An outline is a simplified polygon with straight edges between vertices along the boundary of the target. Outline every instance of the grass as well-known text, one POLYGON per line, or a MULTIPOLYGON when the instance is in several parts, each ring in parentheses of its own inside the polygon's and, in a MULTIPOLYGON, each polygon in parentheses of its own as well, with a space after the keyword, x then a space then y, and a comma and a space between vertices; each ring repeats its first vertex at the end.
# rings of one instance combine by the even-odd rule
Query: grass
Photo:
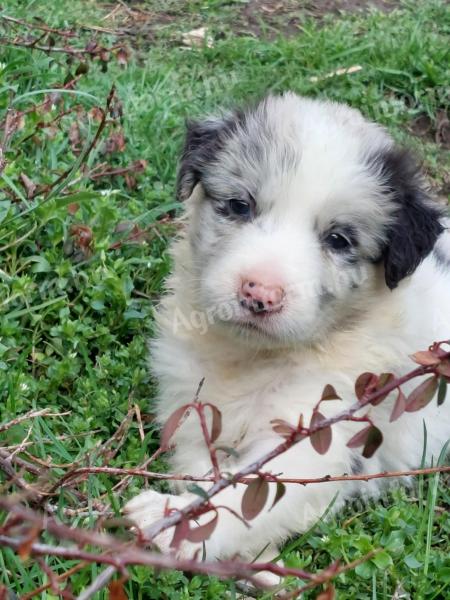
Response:
MULTIPOLYGON (((38 418, 10 429, 2 443, 15 444, 29 434, 30 452, 57 465, 86 460, 100 464, 93 448, 113 435, 134 402, 149 414, 154 388, 147 371, 146 340, 152 333, 152 309, 171 265, 166 250, 175 226, 159 217, 177 208, 174 198, 174 180, 185 118, 282 89, 347 102, 387 126, 396 139, 418 152, 436 192, 443 197, 448 183, 449 152, 434 143, 432 136, 414 137, 409 128, 416 118, 425 114, 431 130, 436 126, 439 111, 449 107, 450 53, 448 43, 450 12, 444 1, 405 2, 393 13, 370 12, 326 17, 318 21, 300 12, 298 32, 284 37, 282 16, 255 38, 238 17, 244 3, 220 0, 198 0, 188 3, 147 1, 144 9, 157 14, 156 25, 134 22, 133 52, 125 69, 111 59, 106 73, 94 62, 78 83, 75 92, 64 94, 66 109, 79 104, 79 111, 62 118, 60 128, 35 128, 43 120, 48 123, 54 113, 27 113, 6 154, 8 162, 0 181, 0 423, 33 408, 51 407, 56 412, 71 411, 64 416, 38 418), (78 167, 71 174, 73 186, 39 200, 29 200, 19 177, 24 172, 35 184, 47 184, 75 164, 78 156, 68 135, 77 120, 81 147, 92 138, 98 124, 86 111, 103 104, 113 81, 124 110, 120 125, 108 125, 105 137, 124 129, 126 148, 106 153, 103 141, 87 159, 90 169, 104 160, 115 169, 145 158, 145 172, 136 175, 137 187, 127 186, 123 176, 89 181, 78 167), (203 24, 209 25, 215 45, 188 50, 179 43, 180 33, 203 24), (111 249, 131 222, 149 232, 142 244, 123 243, 111 249), (350 75, 323 78, 338 68, 359 64, 363 69, 350 75), (93 241, 88 250, 73 233, 88 227, 93 241), (67 189, 76 194, 67 199, 67 189)), ((395 593, 414 598, 439 599, 450 596, 449 490, 437 476, 419 483, 419 494, 397 489, 377 504, 350 507, 346 513, 317 524, 310 532, 288 544, 282 554, 287 564, 318 571, 334 560, 351 561, 376 547, 384 549, 371 560, 337 579, 338 598, 385 600, 395 593)), ((0 110, 3 114, 9 105, 23 111, 44 100, 44 90, 50 90, 75 73, 78 61, 68 65, 64 57, 3 44, 0 56, 0 110)), ((235 598, 233 583, 175 572, 157 574, 136 567, 126 588, 131 599, 235 598)), ((63 0, 50 10, 37 1, 19 6, 15 0, 3 1, 2 13, 28 19, 38 15, 53 27, 84 25, 117 26, 117 22, 101 20, 111 9, 89 0, 63 0)), ((21 596, 47 580, 40 567, 0 549, 0 581, 21 596)), ((158 447, 158 434, 151 422, 145 422, 145 440, 140 439, 137 422, 131 424, 126 440, 109 464, 113 466, 136 466, 158 447)), ((98 476, 87 479, 83 489, 92 501, 109 492, 116 480, 98 476)), ((77 595, 100 570, 94 565, 71 577, 72 591, 77 595)), ((74 563, 53 559, 49 563, 56 572, 64 572, 74 563)), ((55 504, 77 505, 69 493, 62 492, 55 504)), ((137 493, 143 483, 135 478, 125 496, 137 493)), ((92 31, 78 29, 83 45, 93 36, 92 31)), ((79 525, 92 525, 93 517, 79 519, 79 525)), ((114 506, 122 505, 126 497, 114 498, 114 506)), ((164 470, 163 459, 152 466, 164 470)), ((55 597, 48 591, 41 596, 48 600, 55 597)))

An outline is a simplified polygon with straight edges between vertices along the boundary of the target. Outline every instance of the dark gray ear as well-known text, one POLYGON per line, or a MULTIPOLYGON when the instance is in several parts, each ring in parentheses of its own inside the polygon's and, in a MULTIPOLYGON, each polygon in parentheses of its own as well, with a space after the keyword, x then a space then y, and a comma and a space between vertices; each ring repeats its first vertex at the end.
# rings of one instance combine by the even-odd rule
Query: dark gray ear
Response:
POLYGON ((394 289, 402 279, 412 274, 426 256, 431 252, 437 239, 444 229, 441 223, 443 211, 436 202, 432 201, 425 190, 418 166, 408 152, 397 149, 392 149, 377 157, 378 168, 381 160, 381 176, 393 198, 396 208, 394 219, 388 230, 387 241, 383 254, 386 283, 390 289, 394 289))
POLYGON ((221 119, 209 119, 202 121, 187 121, 187 131, 184 148, 182 154, 178 173, 177 184, 177 197, 181 200, 187 199, 191 194, 195 186, 201 179, 202 173, 208 165, 215 160, 219 151, 223 146, 226 139, 232 131, 234 120, 230 118, 228 119, 221 119))

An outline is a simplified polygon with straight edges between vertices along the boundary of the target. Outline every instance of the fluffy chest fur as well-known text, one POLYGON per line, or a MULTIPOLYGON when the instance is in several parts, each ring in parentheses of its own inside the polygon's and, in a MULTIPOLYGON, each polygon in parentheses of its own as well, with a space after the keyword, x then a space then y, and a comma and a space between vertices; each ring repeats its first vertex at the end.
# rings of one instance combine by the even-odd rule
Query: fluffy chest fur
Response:
MULTIPOLYGON (((442 331, 450 331, 450 318, 446 307, 450 301, 450 283, 434 257, 430 256, 411 279, 395 293, 381 293, 363 322, 353 329, 332 332, 327 340, 308 348, 300 347, 267 349, 260 350, 239 344, 227 335, 212 328, 205 331, 199 321, 192 317, 196 308, 191 295, 189 280, 184 270, 176 270, 170 284, 173 291, 162 302, 159 315, 160 337, 152 343, 152 368, 160 384, 160 395, 157 406, 158 418, 162 425, 177 407, 192 401, 200 381, 204 379, 200 400, 210 402, 219 408, 222 414, 222 432, 217 444, 245 454, 253 447, 252 455, 257 456, 258 440, 272 438, 274 446, 281 440, 272 430, 271 420, 283 419, 295 425, 301 413, 307 423, 326 383, 333 384, 342 400, 322 404, 321 411, 327 416, 332 416, 355 402, 354 381, 363 371, 405 373, 414 366, 408 356, 414 350, 427 347, 431 340, 440 338, 442 331), (183 304, 183 312, 176 311, 183 304)), ((172 458, 175 471, 203 475, 210 471, 210 463, 197 417, 191 414, 176 434, 177 449, 172 458)), ((421 459, 423 430, 414 423, 414 434, 404 453, 383 454, 372 461, 374 468, 407 468, 421 459)), ((397 427, 388 423, 394 400, 394 396, 372 410, 376 421, 387 430, 387 440, 392 429, 394 446, 397 427)), ((337 425, 338 435, 347 439, 362 426, 351 423, 337 425)), ((348 456, 333 466, 335 474, 350 471, 353 467, 348 456)), ((448 428, 444 424, 430 452, 438 453, 448 428)), ((175 256, 186 257, 189 251, 184 240, 180 240, 174 250, 175 256)), ((218 454, 224 468, 237 461, 225 452, 218 454)), ((401 429, 409 428, 414 419, 406 415, 401 424, 401 429)), ((405 392, 418 383, 405 386, 405 392)), ((430 415, 437 412, 430 406, 430 415)), ((441 245, 448 244, 443 238, 441 245)), ((439 429, 436 423, 430 426, 439 429)))

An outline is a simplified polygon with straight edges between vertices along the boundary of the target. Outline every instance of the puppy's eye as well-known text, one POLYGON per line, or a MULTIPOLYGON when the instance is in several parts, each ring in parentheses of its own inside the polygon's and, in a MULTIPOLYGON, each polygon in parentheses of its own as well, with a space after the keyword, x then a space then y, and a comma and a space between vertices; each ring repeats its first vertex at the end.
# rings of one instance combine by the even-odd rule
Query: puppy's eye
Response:
POLYGON ((238 199, 229 199, 229 214, 233 216, 238 217, 245 220, 250 219, 253 215, 253 206, 250 202, 238 199))
POLYGON ((346 237, 338 233, 333 232, 333 233, 328 234, 326 238, 325 237, 325 242, 332 250, 337 251, 343 251, 347 250, 351 248, 352 244, 346 237))

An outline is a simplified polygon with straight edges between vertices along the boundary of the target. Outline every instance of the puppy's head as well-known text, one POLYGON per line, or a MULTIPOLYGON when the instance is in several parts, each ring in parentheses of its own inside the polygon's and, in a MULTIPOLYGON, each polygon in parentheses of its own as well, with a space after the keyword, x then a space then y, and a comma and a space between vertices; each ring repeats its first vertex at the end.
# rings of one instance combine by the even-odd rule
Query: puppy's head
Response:
POLYGON ((398 150, 383 129, 363 119, 359 112, 342 105, 305 99, 292 94, 269 97, 250 110, 190 124, 178 177, 178 195, 189 204, 189 236, 193 258, 191 267, 197 304, 220 325, 262 343, 309 343, 319 340, 332 330, 349 326, 349 322, 363 314, 369 300, 383 289, 393 289, 414 271, 431 250, 442 229, 439 210, 428 200, 414 164, 406 153, 398 150))

